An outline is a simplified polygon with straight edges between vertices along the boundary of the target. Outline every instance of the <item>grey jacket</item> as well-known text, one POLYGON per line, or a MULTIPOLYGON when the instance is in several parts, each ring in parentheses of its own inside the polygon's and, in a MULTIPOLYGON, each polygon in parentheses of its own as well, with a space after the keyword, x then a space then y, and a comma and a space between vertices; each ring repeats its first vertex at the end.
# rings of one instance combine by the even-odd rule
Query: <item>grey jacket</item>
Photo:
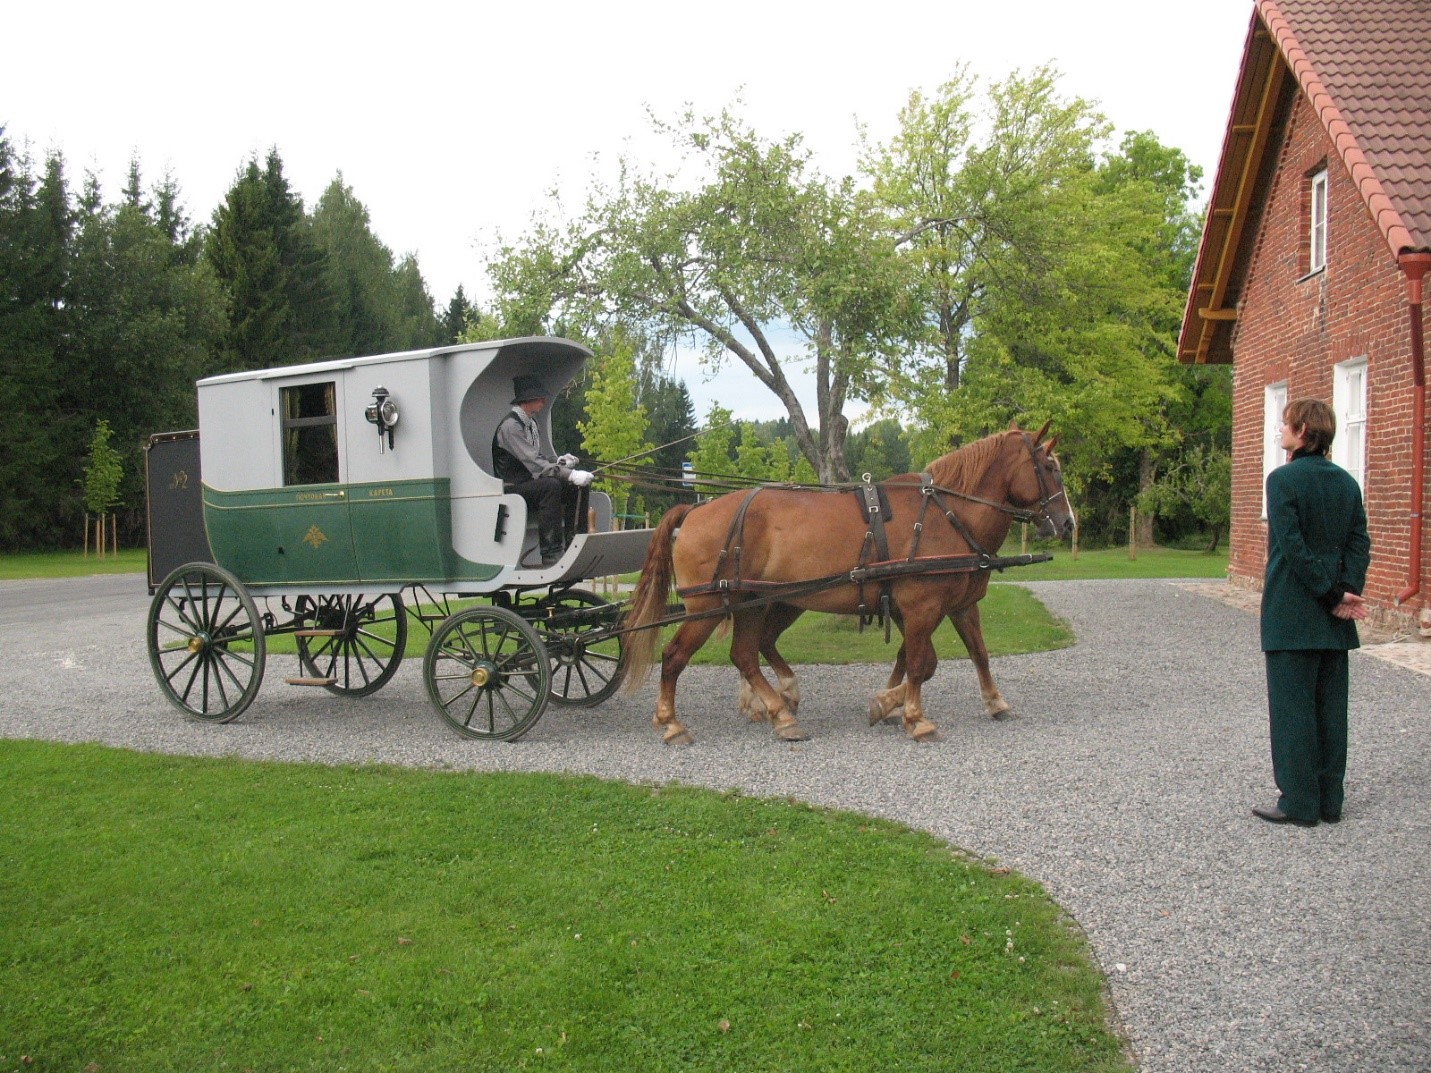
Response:
POLYGON ((538 428, 534 419, 519 407, 514 406, 498 425, 493 440, 493 462, 498 476, 510 484, 545 476, 552 476, 562 480, 568 480, 571 470, 543 451, 538 428))

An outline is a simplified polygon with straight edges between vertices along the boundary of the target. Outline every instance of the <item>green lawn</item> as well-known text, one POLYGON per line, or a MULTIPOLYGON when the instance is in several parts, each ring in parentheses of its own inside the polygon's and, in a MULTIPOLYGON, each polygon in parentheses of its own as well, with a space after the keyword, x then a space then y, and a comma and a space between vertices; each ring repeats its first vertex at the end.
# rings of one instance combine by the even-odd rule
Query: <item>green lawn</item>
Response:
POLYGON ((1102 983, 1079 933, 1031 880, 967 859, 936 839, 890 823, 779 800, 544 775, 443 773, 371 766, 335 768, 135 754, 101 747, 0 741, 0 936, 0 1071, 415 1070, 949 1071, 1129 1072, 1102 1001, 1102 983))
MULTIPOLYGON (((1225 545, 1214 553, 1157 547, 1137 550, 1135 558, 1130 559, 1127 547, 1089 550, 1081 549, 1076 558, 1067 546, 1035 546, 1029 550, 1051 553, 1054 561, 1008 570, 1005 576, 1008 580, 1031 581, 1067 580, 1176 578, 1223 578, 1227 576, 1228 554, 1225 545)), ((1006 545, 1002 554, 1017 554, 1019 548, 1006 545)))
POLYGON ((86 576, 92 574, 145 573, 147 569, 147 550, 141 549, 121 549, 117 556, 100 557, 94 554, 88 556, 72 551, 10 553, 0 554, 0 581, 29 578, 86 576))
MULTIPOLYGON (((1005 655, 1058 649, 1074 644, 1074 635, 1066 623, 1052 615, 1028 590, 1016 584, 994 582, 980 605, 980 617, 985 643, 991 655, 1005 655)), ((778 648, 792 664, 893 663, 900 640, 898 628, 891 629, 891 641, 886 645, 882 627, 868 624, 861 633, 857 618, 813 613, 802 616, 782 637, 778 648)), ((947 619, 934 634, 935 650, 941 659, 967 659, 967 651, 947 619)), ((715 634, 691 661, 699 665, 720 665, 728 663, 729 637, 715 634)))

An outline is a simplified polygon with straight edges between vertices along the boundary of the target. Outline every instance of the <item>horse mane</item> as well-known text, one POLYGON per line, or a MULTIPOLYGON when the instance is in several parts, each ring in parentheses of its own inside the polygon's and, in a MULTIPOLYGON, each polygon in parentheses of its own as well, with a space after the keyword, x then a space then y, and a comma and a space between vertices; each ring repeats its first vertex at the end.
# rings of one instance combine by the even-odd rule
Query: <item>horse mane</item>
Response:
POLYGON ((993 434, 958 448, 930 462, 924 469, 939 487, 970 492, 987 470, 994 457, 1001 448, 1005 433, 993 434))

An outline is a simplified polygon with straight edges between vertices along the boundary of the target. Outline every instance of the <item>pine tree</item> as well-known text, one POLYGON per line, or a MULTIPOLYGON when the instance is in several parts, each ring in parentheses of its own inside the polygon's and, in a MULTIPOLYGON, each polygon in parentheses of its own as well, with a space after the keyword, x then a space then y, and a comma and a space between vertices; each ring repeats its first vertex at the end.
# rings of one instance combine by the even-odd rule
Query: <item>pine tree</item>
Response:
POLYGON ((230 326, 224 349, 229 368, 254 369, 301 362, 329 354, 340 347, 331 291, 324 273, 324 257, 314 240, 300 200, 290 191, 277 150, 272 150, 261 170, 256 158, 250 160, 216 211, 205 244, 205 255, 229 296, 230 326))

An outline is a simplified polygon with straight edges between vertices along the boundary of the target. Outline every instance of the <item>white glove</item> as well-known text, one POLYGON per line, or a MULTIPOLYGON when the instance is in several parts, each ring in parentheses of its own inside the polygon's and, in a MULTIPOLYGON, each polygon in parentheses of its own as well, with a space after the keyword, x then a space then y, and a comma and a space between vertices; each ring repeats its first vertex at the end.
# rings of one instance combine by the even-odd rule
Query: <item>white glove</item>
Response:
POLYGON ((558 456, 557 463, 569 469, 574 469, 577 465, 579 461, 578 457, 570 453, 558 456))
POLYGON ((594 474, 588 471, 576 469, 571 471, 570 478, 570 482, 578 487, 585 487, 591 484, 594 478, 594 474))

